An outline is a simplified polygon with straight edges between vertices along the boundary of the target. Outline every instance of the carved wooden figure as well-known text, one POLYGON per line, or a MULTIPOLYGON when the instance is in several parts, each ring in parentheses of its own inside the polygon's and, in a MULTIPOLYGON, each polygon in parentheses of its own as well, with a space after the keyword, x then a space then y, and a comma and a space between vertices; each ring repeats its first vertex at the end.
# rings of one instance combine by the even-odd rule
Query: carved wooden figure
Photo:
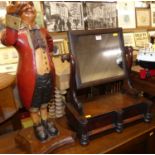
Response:
POLYGON ((34 131, 36 136, 39 140, 44 141, 51 136, 57 135, 58 131, 54 124, 48 120, 47 104, 52 97, 54 90, 55 80, 55 73, 54 66, 49 54, 53 47, 53 41, 49 34, 45 28, 41 28, 35 23, 36 11, 34 7, 33 2, 29 1, 26 2, 12 1, 7 8, 6 23, 6 30, 3 32, 1 41, 4 45, 9 46, 13 46, 17 49, 19 56, 19 62, 17 74, 17 85, 19 90, 19 94, 22 101, 24 105, 30 112, 34 125, 34 131))

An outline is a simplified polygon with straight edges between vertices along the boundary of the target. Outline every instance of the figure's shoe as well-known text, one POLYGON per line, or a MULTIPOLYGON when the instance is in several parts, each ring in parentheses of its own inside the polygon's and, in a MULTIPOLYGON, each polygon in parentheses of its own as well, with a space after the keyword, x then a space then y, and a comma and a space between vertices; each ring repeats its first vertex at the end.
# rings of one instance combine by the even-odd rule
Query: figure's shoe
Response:
POLYGON ((54 122, 46 121, 48 120, 44 121, 46 120, 42 120, 42 123, 45 129, 46 129, 50 136, 56 136, 58 134, 58 130, 53 123, 54 122))
POLYGON ((41 124, 37 125, 35 125, 34 128, 34 132, 36 136, 39 140, 43 142, 44 141, 48 138, 48 135, 43 125, 41 124))

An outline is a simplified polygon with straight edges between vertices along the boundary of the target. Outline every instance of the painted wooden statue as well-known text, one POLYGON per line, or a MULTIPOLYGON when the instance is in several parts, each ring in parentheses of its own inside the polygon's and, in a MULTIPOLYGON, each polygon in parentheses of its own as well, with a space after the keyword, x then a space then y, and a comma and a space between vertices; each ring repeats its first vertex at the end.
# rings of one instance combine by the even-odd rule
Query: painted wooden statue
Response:
POLYGON ((34 124, 34 131, 36 136, 39 140, 44 141, 50 136, 57 135, 58 131, 54 124, 48 120, 48 114, 47 107, 48 103, 52 97, 55 81, 55 72, 53 63, 50 57, 49 53, 53 48, 53 41, 49 34, 45 28, 39 28, 35 23, 36 11, 34 7, 33 2, 28 1, 26 2, 21 1, 11 2, 7 8, 6 23, 6 28, 2 35, 1 41, 4 45, 9 46, 14 46, 17 50, 19 54, 19 61, 17 75, 17 84, 21 100, 24 105, 29 111, 34 124))

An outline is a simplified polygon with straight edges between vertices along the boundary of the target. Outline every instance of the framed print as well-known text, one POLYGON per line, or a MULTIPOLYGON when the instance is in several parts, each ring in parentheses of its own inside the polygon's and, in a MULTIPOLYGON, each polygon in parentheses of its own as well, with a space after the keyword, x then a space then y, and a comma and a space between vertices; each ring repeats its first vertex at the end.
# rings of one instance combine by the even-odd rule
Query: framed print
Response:
POLYGON ((46 26, 49 32, 67 31, 70 30, 80 30, 84 29, 83 9, 83 7, 82 2, 51 2, 47 1, 45 2, 44 3, 44 7, 46 19, 46 26))
POLYGON ((8 64, 17 63, 18 63, 18 58, 19 60, 18 54, 15 48, 11 47, 4 47, 6 48, 1 48, 0 51, 0 65, 8 64))
POLYGON ((151 26, 154 27, 155 27, 155 3, 152 3, 150 4, 151 8, 151 26))
POLYGON ((144 48, 148 46, 149 42, 148 33, 146 32, 136 32, 138 33, 134 33, 135 45, 137 47, 144 48))
POLYGON ((134 34, 132 33, 123 33, 124 41, 125 46, 130 46, 135 47, 135 45, 134 34))
POLYGON ((17 70, 17 66, 19 58, 18 54, 15 48, 11 47, 3 47, 5 48, 0 48, 0 73, 7 73, 15 75, 17 70))
POLYGON ((68 47, 68 43, 66 39, 54 39, 53 42, 54 44, 53 55, 56 56, 69 53, 68 47))
POLYGON ((108 28, 112 28, 117 27, 117 16, 116 3, 100 2, 86 2, 85 9, 86 7, 86 20, 88 29, 93 29, 108 28))
POLYGON ((137 0, 136 2, 135 0, 135 8, 149 8, 150 4, 149 0, 148 2, 146 1, 141 1, 137 0))
POLYGON ((136 23, 137 27, 149 27, 150 25, 150 9, 146 8, 136 8, 136 23))
POLYGON ((135 2, 133 1, 118 1, 117 3, 118 19, 118 26, 124 28, 124 29, 131 28, 136 28, 135 15, 135 2))

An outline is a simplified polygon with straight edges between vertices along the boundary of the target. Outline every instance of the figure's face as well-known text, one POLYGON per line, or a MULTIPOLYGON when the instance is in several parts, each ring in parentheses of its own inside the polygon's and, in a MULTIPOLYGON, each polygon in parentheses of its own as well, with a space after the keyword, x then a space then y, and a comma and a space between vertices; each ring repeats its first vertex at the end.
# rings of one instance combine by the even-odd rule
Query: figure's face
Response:
POLYGON ((21 1, 22 5, 20 12, 20 16, 22 20, 23 21, 29 22, 27 23, 30 24, 34 22, 35 20, 36 15, 36 11, 34 7, 33 2, 28 1, 26 2, 22 2, 21 1))

